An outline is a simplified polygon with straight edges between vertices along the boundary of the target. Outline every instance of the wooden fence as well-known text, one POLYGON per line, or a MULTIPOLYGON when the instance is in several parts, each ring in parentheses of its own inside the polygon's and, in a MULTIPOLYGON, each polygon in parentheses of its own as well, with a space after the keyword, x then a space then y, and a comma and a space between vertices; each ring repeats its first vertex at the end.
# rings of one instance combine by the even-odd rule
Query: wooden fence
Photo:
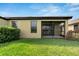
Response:
POLYGON ((66 34, 66 38, 71 39, 79 39, 79 30, 76 30, 72 31, 68 31, 67 36, 66 34))

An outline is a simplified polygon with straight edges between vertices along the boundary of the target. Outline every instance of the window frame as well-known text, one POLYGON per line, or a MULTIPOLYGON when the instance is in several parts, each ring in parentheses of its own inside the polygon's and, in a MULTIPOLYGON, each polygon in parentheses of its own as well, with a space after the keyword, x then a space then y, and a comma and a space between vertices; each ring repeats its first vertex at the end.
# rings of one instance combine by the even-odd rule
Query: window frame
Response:
POLYGON ((16 21, 11 21, 12 23, 12 27, 17 28, 17 26, 16 21))
POLYGON ((78 24, 75 24, 74 26, 74 30, 78 30, 79 29, 78 24), (75 26, 76 26, 76 27, 75 28, 75 26))
POLYGON ((31 20, 31 33, 37 33, 37 21, 35 20, 31 20), (35 24, 33 26, 33 21, 35 24), (34 27, 36 28, 33 28, 34 27))

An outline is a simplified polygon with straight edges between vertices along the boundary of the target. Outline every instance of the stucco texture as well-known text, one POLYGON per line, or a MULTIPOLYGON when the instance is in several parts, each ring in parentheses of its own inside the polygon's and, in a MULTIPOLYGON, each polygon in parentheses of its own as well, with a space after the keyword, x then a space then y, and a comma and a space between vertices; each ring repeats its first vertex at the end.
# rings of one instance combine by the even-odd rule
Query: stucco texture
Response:
POLYGON ((0 19, 0 27, 7 26, 8 26, 8 21, 4 20, 5 19, 0 19))
POLYGON ((68 29, 67 24, 68 26, 67 21, 67 20, 62 19, 64 20, 58 20, 54 19, 56 20, 36 20, 37 22, 37 33, 31 33, 31 20, 10 20, 10 24, 11 26, 11 21, 16 21, 17 26, 21 31, 21 35, 20 33, 21 37, 22 38, 41 38, 41 21, 65 21, 65 31, 66 29, 65 34, 66 34, 68 29))

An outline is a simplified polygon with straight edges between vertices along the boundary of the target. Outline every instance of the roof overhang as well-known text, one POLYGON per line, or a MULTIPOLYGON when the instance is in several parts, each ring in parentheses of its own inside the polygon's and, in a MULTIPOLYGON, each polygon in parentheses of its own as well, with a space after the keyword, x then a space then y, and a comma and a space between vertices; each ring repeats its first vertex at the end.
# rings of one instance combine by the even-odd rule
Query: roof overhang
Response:
POLYGON ((28 17, 0 17, 3 18, 6 20, 42 20, 55 19, 66 19, 67 20, 72 18, 72 16, 32 16, 28 17))
POLYGON ((1 16, 0 17, 0 18, 6 20, 6 18, 1 16))
POLYGON ((70 25, 74 25, 79 24, 79 22, 75 22, 77 23, 68 24, 70 25))

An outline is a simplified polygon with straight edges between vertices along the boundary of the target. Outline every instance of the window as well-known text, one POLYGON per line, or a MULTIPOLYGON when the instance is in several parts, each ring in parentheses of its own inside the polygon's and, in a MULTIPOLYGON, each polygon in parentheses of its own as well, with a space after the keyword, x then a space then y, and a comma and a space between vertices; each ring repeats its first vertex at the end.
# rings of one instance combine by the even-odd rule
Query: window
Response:
POLYGON ((74 30, 78 30, 78 25, 74 25, 74 30))
POLYGON ((37 21, 33 20, 31 22, 31 33, 36 33, 37 31, 37 21))
POLYGON ((17 28, 16 23, 16 21, 12 21, 12 27, 17 28))

